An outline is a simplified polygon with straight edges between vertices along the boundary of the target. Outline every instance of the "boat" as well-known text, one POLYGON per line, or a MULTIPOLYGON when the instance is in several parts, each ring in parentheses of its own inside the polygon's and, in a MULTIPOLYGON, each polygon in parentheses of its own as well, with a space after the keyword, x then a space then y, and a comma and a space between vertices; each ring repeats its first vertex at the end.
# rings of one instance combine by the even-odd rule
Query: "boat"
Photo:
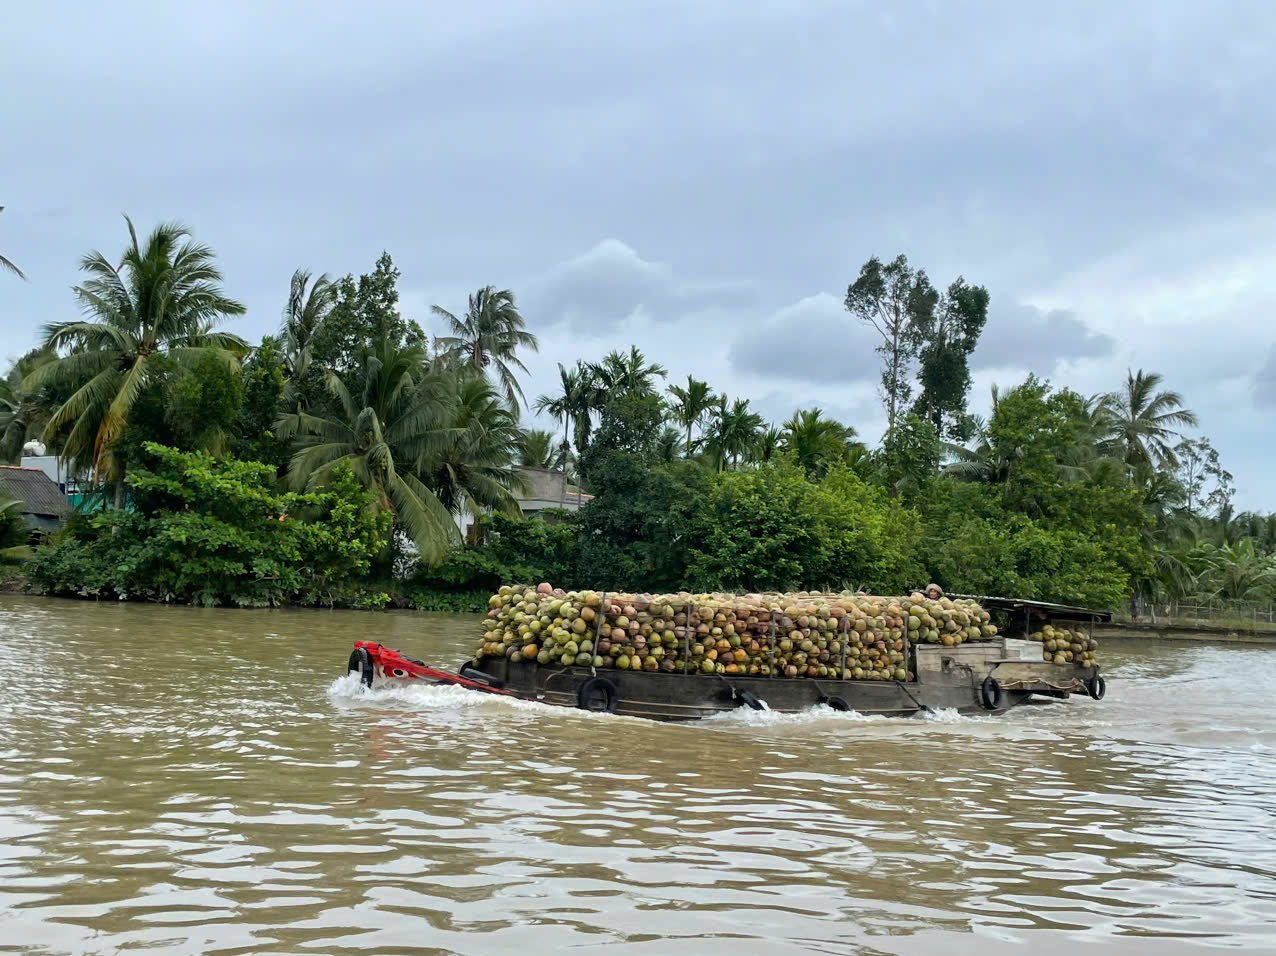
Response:
POLYGON ((1107 687, 1099 667, 1044 661, 1041 642, 1026 639, 1034 624, 1059 621, 1094 624, 1111 620, 1111 612, 1016 599, 961 595, 999 612, 1012 628, 1022 627, 1023 637, 1002 637, 956 645, 916 644, 908 680, 821 679, 620 670, 483 657, 477 664, 466 660, 453 671, 433 667, 374 641, 357 641, 347 665, 370 689, 383 683, 422 682, 457 686, 479 693, 590 711, 667 721, 700 720, 741 707, 792 714, 819 706, 866 715, 908 716, 945 710, 966 714, 1003 714, 1036 698, 1066 699, 1077 693, 1102 701, 1107 687))

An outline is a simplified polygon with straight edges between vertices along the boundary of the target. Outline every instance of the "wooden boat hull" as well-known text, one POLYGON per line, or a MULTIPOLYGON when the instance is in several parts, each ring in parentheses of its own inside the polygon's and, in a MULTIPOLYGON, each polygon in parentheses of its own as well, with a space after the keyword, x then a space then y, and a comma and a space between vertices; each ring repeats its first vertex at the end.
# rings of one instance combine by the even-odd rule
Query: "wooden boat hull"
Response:
POLYGON ((909 682, 707 675, 547 666, 498 658, 484 659, 477 668, 464 668, 464 673, 482 672, 498 686, 519 697, 558 706, 603 709, 622 715, 669 721, 695 720, 763 702, 768 710, 796 713, 821 704, 862 714, 905 716, 923 711, 951 709, 960 713, 1001 714, 1037 695, 1065 698, 1075 692, 1102 697, 1102 680, 1095 669, 1041 662, 1039 644, 1023 641, 1002 641, 951 646, 921 645, 916 650, 917 678, 909 682), (589 681, 606 680, 606 707, 594 706, 581 695, 592 696, 589 681), (996 695, 985 690, 986 679, 996 682, 996 695), (1024 659, 1031 652, 1037 659, 1024 659))

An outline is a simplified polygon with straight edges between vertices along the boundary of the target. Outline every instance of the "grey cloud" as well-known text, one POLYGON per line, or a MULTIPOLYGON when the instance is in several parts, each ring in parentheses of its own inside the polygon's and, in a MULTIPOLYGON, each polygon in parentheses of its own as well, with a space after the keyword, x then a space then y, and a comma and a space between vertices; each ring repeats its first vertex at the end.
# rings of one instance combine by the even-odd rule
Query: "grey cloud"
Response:
POLYGON ((1276 408, 1276 344, 1273 344, 1267 355, 1265 363, 1256 373, 1254 377, 1254 396, 1256 404, 1261 407, 1276 408))
POLYGON ((1061 362, 1089 358, 1103 358, 1114 353, 1116 342, 1113 337, 1091 329, 1073 313, 1063 310, 1044 311, 1034 306, 1019 303, 1003 309, 993 308, 970 363, 973 369, 992 368, 1024 369, 1045 374, 1053 372, 1061 362))
POLYGON ((732 344, 728 357, 732 369, 766 379, 845 384, 876 379, 878 375, 878 358, 874 351, 877 343, 871 331, 853 319, 845 310, 841 301, 828 293, 818 293, 781 308, 761 323, 742 332, 732 344))
POLYGON ((749 283, 690 280, 677 276, 669 265, 644 259, 631 246, 617 239, 604 239, 585 253, 557 265, 529 285, 526 297, 528 312, 540 324, 550 325, 564 321, 577 328, 604 331, 639 312, 658 321, 673 320, 704 309, 738 307, 752 302, 756 294, 749 283))

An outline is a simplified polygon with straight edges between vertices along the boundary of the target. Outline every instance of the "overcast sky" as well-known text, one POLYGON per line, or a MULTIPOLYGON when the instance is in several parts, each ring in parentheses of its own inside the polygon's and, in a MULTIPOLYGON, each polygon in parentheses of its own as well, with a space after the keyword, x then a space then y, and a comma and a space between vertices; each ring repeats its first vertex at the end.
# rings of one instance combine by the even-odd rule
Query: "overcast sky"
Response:
POLYGON ((1129 367, 1159 370, 1183 395, 1237 477, 1239 506, 1276 509, 1276 104, 1276 5, 1268 2, 800 2, 690 2, 266 3, 227 0, 215 5, 160 3, 8 4, 0 19, 5 49, 0 61, 0 251, 27 271, 28 282, 0 274, 0 355, 14 356, 36 342, 40 323, 72 317, 78 256, 95 247, 115 258, 125 243, 123 212, 143 227, 178 218, 218 252, 228 291, 249 306, 231 328, 252 340, 276 326, 292 269, 360 273, 387 249, 400 267, 403 311, 429 327, 431 303, 461 311, 467 292, 486 284, 512 288, 540 341, 528 396, 553 386, 556 366, 635 342, 682 379, 690 371, 780 420, 800 405, 821 404, 874 442, 884 430, 872 338, 842 310, 842 296, 866 258, 904 253, 942 286, 960 275, 991 290, 991 317, 975 357, 974 407, 984 406, 991 383, 1016 384, 1030 370, 1087 393, 1116 387, 1129 367))

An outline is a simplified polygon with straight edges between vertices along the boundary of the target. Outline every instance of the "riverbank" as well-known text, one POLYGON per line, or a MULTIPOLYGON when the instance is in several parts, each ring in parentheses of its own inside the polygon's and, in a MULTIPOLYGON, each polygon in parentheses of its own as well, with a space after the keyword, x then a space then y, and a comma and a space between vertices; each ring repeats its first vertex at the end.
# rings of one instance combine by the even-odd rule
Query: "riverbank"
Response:
POLYGON ((1276 647, 1276 631, 1250 630, 1198 624, 1189 625, 1169 623, 1131 622, 1114 622, 1110 624, 1095 624, 1094 629, 1095 638, 1102 641, 1127 639, 1176 641, 1210 643, 1236 643, 1262 645, 1276 647))

